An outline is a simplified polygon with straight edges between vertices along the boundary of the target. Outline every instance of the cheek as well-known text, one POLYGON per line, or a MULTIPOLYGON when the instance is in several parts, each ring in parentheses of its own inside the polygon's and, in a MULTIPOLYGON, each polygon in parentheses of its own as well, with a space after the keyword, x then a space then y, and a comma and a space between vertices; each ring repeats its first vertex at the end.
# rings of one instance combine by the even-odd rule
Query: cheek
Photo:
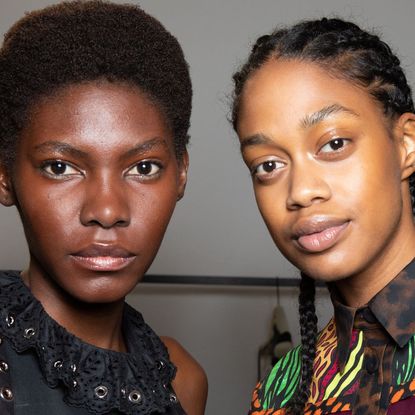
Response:
POLYGON ((401 196, 400 192, 401 186, 399 162, 393 157, 385 158, 385 154, 374 154, 371 160, 360 160, 356 161, 352 170, 343 177, 343 184, 338 186, 343 189, 342 194, 344 206, 351 205, 353 208, 353 202, 356 208, 361 209, 360 213, 366 212, 371 215, 378 215, 384 213, 398 204, 400 204, 401 196))
POLYGON ((278 236, 282 234, 284 218, 286 217, 286 206, 285 199, 281 190, 276 189, 272 186, 263 187, 261 186, 255 186, 255 196, 258 207, 262 217, 273 239, 277 242, 278 236))
POLYGON ((149 233, 159 233, 163 234, 169 222, 175 207, 177 198, 177 194, 176 187, 172 185, 167 186, 154 186, 142 195, 139 200, 133 201, 131 202, 133 207, 132 221, 137 223, 149 233))

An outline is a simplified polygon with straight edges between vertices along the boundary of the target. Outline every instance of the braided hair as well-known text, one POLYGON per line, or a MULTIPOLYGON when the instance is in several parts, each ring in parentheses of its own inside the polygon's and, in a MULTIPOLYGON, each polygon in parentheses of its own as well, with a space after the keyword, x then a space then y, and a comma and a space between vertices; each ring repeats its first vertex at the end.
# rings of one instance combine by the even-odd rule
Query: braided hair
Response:
MULTIPOLYGON (((347 80, 360 87, 364 88, 382 107, 386 117, 393 120, 406 112, 415 112, 410 88, 400 64, 400 60, 394 55, 389 46, 377 36, 362 30, 356 24, 335 18, 300 22, 290 28, 277 30, 268 35, 260 36, 254 45, 246 63, 233 76, 234 90, 231 121, 236 131, 242 93, 246 81, 265 63, 271 59, 294 59, 311 62, 323 66, 327 72, 338 78, 347 80)), ((295 398, 287 405, 290 414, 302 414, 310 393, 317 336, 317 321, 314 304, 315 284, 311 278, 303 274, 300 286, 299 306, 302 353, 301 378, 295 398)), ((415 213, 415 173, 409 178, 409 184, 414 215, 415 213)))

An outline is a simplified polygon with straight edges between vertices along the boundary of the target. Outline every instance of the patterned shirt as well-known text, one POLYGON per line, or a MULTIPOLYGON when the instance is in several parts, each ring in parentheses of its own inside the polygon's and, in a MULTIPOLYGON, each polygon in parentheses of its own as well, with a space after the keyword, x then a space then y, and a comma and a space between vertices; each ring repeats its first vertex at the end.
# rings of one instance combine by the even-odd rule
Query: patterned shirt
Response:
MULTIPOLYGON (((322 331, 318 338, 311 392, 305 411, 305 415, 337 414, 342 415, 380 415, 415 414, 415 259, 365 306, 360 308, 351 308, 341 303, 333 292, 334 317, 322 331)), ((280 360, 254 391, 250 415, 283 415, 288 402, 295 394, 300 377, 301 347, 296 347, 280 360)))

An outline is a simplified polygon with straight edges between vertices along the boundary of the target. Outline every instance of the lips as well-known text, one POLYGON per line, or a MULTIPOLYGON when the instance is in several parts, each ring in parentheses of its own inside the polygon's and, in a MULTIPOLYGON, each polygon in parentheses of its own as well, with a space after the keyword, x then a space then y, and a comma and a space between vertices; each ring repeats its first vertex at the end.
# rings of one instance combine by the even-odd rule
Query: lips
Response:
POLYGON ((300 247, 306 251, 313 253, 322 252, 329 249, 336 244, 348 226, 350 222, 346 220, 321 217, 314 218, 301 220, 294 225, 293 230, 293 237, 300 247))
POLYGON ((71 255, 71 258, 79 265, 83 268, 94 271, 104 271, 111 272, 118 271, 128 266, 136 257, 136 255, 121 247, 115 245, 93 244, 71 255))

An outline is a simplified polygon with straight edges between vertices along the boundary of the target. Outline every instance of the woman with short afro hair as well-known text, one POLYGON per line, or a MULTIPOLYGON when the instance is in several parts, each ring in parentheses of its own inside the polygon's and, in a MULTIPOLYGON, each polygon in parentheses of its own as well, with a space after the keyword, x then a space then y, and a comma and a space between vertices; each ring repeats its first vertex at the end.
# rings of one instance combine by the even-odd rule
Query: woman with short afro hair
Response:
POLYGON ((202 415, 206 404, 207 382, 203 369, 177 342, 169 338, 159 338, 144 321, 141 315, 124 302, 125 297, 141 279, 156 255, 177 201, 183 196, 187 178, 188 158, 186 149, 190 120, 192 91, 188 67, 179 43, 160 23, 137 6, 95 0, 64 2, 27 14, 6 33, 0 53, 0 202, 5 206, 16 206, 22 221, 30 255, 29 265, 23 272, 0 271, 0 413, 18 415, 57 414, 202 415))

